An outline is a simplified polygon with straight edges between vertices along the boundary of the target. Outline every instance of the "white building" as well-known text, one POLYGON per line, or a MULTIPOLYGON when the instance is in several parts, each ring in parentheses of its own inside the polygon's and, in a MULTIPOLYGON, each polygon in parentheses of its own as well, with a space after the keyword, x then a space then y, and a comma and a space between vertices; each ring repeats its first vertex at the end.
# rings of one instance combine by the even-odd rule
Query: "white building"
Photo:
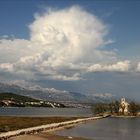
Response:
POLYGON ((130 103, 126 102, 125 98, 122 98, 120 103, 119 112, 120 113, 124 114, 128 114, 129 112, 129 104, 130 103))

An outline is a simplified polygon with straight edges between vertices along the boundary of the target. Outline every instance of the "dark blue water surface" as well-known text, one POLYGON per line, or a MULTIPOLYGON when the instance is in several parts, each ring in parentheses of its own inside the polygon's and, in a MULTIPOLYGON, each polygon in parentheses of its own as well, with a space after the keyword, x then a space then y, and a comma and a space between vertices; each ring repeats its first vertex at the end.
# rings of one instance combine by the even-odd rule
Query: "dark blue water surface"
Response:
POLYGON ((75 116, 73 117, 84 116, 91 116, 92 114, 91 110, 90 109, 74 108, 44 108, 40 107, 42 108, 36 107, 29 107, 21 108, 23 107, 17 108, 18 107, 13 108, 15 107, 10 107, 6 108, 2 107, 4 108, 0 108, 0 116, 21 116, 36 117, 40 117, 57 116, 64 116, 68 117, 75 116))
POLYGON ((69 136, 74 136, 78 137, 89 138, 95 140, 140 140, 140 118, 107 118, 105 119, 93 121, 90 122, 85 124, 81 124, 77 126, 70 129, 66 129, 62 131, 58 131, 57 133, 58 135, 69 136))

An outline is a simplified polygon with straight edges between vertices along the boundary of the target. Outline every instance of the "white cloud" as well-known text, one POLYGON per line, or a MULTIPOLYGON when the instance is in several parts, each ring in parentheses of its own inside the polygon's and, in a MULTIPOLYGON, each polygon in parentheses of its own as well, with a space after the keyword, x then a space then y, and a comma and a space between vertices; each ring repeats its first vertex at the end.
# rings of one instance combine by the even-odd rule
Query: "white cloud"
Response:
POLYGON ((54 75, 51 76, 50 79, 58 80, 69 81, 76 81, 81 79, 83 78, 79 77, 79 74, 75 73, 75 74, 68 76, 63 74, 63 75, 58 74, 54 75))
POLYGON ((30 48, 29 47, 30 41, 23 39, 0 39, 0 63, 12 63, 17 61, 22 57, 26 55, 30 55, 32 51, 28 49, 30 48))
POLYGON ((114 95, 110 93, 96 93, 98 94, 93 94, 93 97, 104 98, 104 99, 107 98, 111 98, 115 96, 116 95, 114 95))
POLYGON ((123 72, 128 71, 130 66, 129 61, 122 61, 115 63, 117 60, 116 51, 109 51, 105 50, 105 45, 113 42, 109 39, 107 39, 108 29, 107 25, 102 22, 98 17, 77 6, 72 7, 59 10, 52 10, 46 11, 43 15, 36 14, 34 22, 29 26, 30 32, 30 40, 20 39, 12 39, 4 38, 0 39, 0 71, 5 71, 19 75, 26 75, 27 79, 34 78, 42 78, 58 80, 78 80, 82 79, 81 74, 82 73, 100 71, 98 72, 109 71, 119 71, 123 72), (112 64, 104 65, 107 63, 111 63, 112 64))
POLYGON ((9 63, 3 63, 1 64, 0 65, 0 69, 1 71, 5 71, 12 72, 13 70, 13 65, 9 63))
POLYGON ((130 68, 130 61, 129 61, 125 60, 127 61, 122 61, 115 63, 117 64, 103 65, 99 64, 95 64, 89 67, 88 66, 88 71, 91 72, 105 72, 103 71, 112 72, 128 72, 130 68))
POLYGON ((111 56, 109 56, 105 55, 103 50, 99 50, 101 46, 103 46, 109 41, 104 39, 108 32, 108 29, 106 25, 95 16, 87 12, 81 8, 76 6, 73 6, 73 7, 61 10, 55 11, 50 11, 41 15, 36 15, 36 18, 34 22, 29 26, 31 31, 31 40, 36 43, 41 47, 46 50, 46 55, 50 56, 49 57, 47 61, 55 65, 60 65, 66 62, 73 62, 71 63, 82 61, 89 61, 89 59, 93 58, 92 62, 93 61, 98 61, 96 60, 101 59, 102 55, 106 57, 110 57, 113 55, 111 54, 107 54, 111 56))
POLYGON ((136 69, 137 72, 140 72, 140 62, 139 62, 136 69))

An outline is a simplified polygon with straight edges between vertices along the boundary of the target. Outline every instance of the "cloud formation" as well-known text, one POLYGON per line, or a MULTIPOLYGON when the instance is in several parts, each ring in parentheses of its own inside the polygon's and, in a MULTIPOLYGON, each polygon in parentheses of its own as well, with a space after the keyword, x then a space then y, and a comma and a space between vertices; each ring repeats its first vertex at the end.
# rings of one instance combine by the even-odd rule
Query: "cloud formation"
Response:
POLYGON ((139 62, 136 69, 137 72, 140 72, 140 62, 139 62))
POLYGON ((111 72, 125 72, 129 71, 130 65, 129 61, 117 61, 117 57, 115 51, 108 51, 104 49, 106 45, 112 41, 106 38, 109 31, 108 26, 101 21, 98 17, 77 6, 72 6, 72 7, 59 10, 54 10, 50 9, 42 14, 36 14, 35 19, 33 23, 29 25, 30 33, 30 40, 20 39, 12 39, 4 38, 0 39, 0 72, 8 72, 12 74, 21 75, 26 75, 30 79, 39 79, 41 78, 57 80, 65 80, 69 81, 74 80, 78 80, 82 79, 82 74, 89 72, 102 72, 106 71, 111 72))
POLYGON ((110 72, 128 72, 130 68, 130 61, 126 61, 128 60, 124 61, 120 61, 115 64, 105 65, 98 64, 90 65, 92 66, 88 67, 88 71, 91 72, 105 72, 103 71, 110 72))

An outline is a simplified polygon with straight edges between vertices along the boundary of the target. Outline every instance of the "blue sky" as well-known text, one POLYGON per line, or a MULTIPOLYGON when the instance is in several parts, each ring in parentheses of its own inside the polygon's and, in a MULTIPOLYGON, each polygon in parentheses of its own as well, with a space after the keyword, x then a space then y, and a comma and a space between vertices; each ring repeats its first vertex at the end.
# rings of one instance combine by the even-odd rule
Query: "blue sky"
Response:
POLYGON ((58 89, 94 94, 110 93, 119 96, 126 96, 140 99, 139 95, 140 91, 139 81, 140 75, 139 73, 140 69, 139 61, 140 63, 140 20, 139 16, 140 10, 140 0, 122 0, 120 1, 110 0, 38 0, 0 0, 0 34, 1 38, 0 53, 1 57, 0 66, 1 81, 26 82, 37 84, 42 86, 53 87, 58 89), (61 50, 58 54, 57 47, 52 45, 55 41, 65 48, 73 43, 81 42, 82 50, 76 43, 75 47, 79 47, 79 50, 74 48, 74 50, 71 48, 67 50, 60 48, 61 50), (62 29, 58 24, 63 25, 62 30, 64 31, 61 35, 62 39, 70 40, 71 43, 69 44, 63 40, 53 40, 56 36, 56 29, 58 33, 62 29), (80 40, 75 40, 75 38, 69 38, 79 32, 79 34, 83 32, 83 29, 85 31, 80 40), (43 38, 43 40, 38 37, 39 33, 47 36, 52 36, 52 38, 43 38), (84 50, 89 45, 89 57, 87 52, 85 55, 84 50), (74 30, 78 23, 80 28, 74 34, 74 30), (70 23, 67 25, 62 22, 65 22, 64 18, 70 23), (95 36, 97 40, 94 41, 94 33, 100 36, 95 36), (84 18, 90 23, 83 22, 84 18), (94 23, 98 30, 91 25, 94 23), (63 15, 56 20, 56 16, 63 15), (91 47, 92 43, 97 45, 93 47, 91 47), (43 29, 47 26, 46 33, 43 29), (47 12, 51 7, 51 13, 47 12), (87 28, 91 28, 92 32, 90 32, 87 28), (82 39, 88 39, 86 43, 82 39), (51 45, 47 46, 48 40, 51 45), (64 63, 65 62, 69 64, 67 67, 64 63), (72 27, 68 28, 71 22, 72 27), (39 44, 43 49, 38 48, 39 44), (38 13, 38 18, 34 16, 38 13), (75 16, 72 11, 73 11, 77 14, 75 16), (70 14, 70 18, 66 17, 70 14), (70 35, 66 34, 70 31, 70 35), (71 54, 67 52, 71 50, 71 54), (33 65, 30 69, 26 69, 33 65), (94 17, 90 17, 91 14, 94 17), (93 38, 89 38, 92 36, 93 34, 93 38), (48 47, 50 51, 48 53, 48 47), (87 43, 89 40, 90 44, 87 43), (70 54, 74 55, 69 56, 70 54), (63 39, 63 35, 65 35, 63 39))

